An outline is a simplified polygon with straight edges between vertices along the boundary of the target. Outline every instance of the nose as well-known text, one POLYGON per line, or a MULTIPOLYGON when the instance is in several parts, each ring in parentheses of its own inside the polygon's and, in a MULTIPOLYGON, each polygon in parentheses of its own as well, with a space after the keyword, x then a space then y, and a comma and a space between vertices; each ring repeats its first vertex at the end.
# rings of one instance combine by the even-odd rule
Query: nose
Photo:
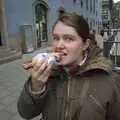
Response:
POLYGON ((63 40, 59 40, 59 41, 56 46, 58 49, 64 49, 65 48, 65 44, 63 40))

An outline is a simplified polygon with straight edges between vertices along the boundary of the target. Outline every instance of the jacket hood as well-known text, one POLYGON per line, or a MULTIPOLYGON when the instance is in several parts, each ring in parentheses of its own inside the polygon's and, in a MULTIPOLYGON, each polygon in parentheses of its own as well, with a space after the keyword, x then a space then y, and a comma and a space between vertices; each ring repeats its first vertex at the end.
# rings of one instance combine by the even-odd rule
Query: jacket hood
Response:
POLYGON ((98 47, 94 47, 96 48, 93 48, 89 54, 89 55, 86 60, 85 62, 81 67, 82 69, 80 70, 83 70, 78 73, 85 72, 98 69, 108 73, 110 73, 113 67, 111 60, 110 60, 106 58, 102 55, 102 50, 98 47))
MULTIPOLYGON (((113 65, 112 64, 111 60, 110 60, 106 58, 102 55, 102 50, 98 47, 94 47, 96 48, 92 48, 91 52, 90 52, 85 61, 82 65, 80 65, 75 69, 71 70, 70 73, 72 75, 80 75, 87 72, 92 71, 98 70, 108 73, 108 74, 111 73, 113 65)), ((64 67, 60 66, 62 67, 55 66, 57 67, 54 67, 52 71, 51 76, 56 76, 61 74, 66 71, 67 72, 64 67)))

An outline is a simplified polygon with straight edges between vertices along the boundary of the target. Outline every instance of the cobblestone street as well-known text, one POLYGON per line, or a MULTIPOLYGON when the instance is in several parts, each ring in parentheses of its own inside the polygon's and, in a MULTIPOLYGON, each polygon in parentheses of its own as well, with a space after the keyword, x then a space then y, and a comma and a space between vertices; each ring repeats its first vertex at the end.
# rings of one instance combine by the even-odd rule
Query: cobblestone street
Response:
MULTIPOLYGON (((0 120, 23 120, 19 115, 17 112, 17 100, 21 90, 23 87, 23 85, 25 81, 29 75, 29 72, 25 71, 22 66, 22 63, 26 60, 30 59, 35 53, 34 51, 34 53, 23 55, 22 59, 15 60, 15 61, 0 65, 0 120)), ((33 119, 36 120, 40 120, 37 118, 33 119)))

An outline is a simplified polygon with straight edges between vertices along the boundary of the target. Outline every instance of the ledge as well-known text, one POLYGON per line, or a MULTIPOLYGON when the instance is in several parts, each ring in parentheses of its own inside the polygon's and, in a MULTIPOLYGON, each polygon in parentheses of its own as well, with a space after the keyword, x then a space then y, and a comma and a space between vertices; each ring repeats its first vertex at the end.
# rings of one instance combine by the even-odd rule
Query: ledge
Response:
POLYGON ((21 52, 15 52, 7 56, 5 56, 1 58, 0 59, 0 64, 8 63, 8 62, 21 58, 22 56, 21 52))

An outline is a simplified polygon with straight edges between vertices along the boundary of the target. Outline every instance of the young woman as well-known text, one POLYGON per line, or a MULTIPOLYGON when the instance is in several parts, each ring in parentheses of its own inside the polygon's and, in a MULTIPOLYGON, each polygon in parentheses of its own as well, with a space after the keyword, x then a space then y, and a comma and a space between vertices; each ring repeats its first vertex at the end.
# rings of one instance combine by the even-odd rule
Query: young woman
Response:
POLYGON ((97 45, 93 38, 89 33, 89 27, 87 23, 82 16, 72 13, 66 13, 61 16, 53 26, 53 41, 52 48, 54 52, 62 53, 62 55, 58 65, 56 68, 52 69, 50 64, 46 61, 48 60, 44 59, 38 64, 34 65, 31 75, 27 82, 25 84, 23 90, 20 95, 18 102, 18 111, 23 118, 30 119, 42 113, 44 120, 120 120, 120 116, 119 112, 120 110, 119 91, 118 87, 114 83, 118 81, 112 82, 115 80, 112 74, 112 66, 111 62, 102 56, 101 51, 97 45))

